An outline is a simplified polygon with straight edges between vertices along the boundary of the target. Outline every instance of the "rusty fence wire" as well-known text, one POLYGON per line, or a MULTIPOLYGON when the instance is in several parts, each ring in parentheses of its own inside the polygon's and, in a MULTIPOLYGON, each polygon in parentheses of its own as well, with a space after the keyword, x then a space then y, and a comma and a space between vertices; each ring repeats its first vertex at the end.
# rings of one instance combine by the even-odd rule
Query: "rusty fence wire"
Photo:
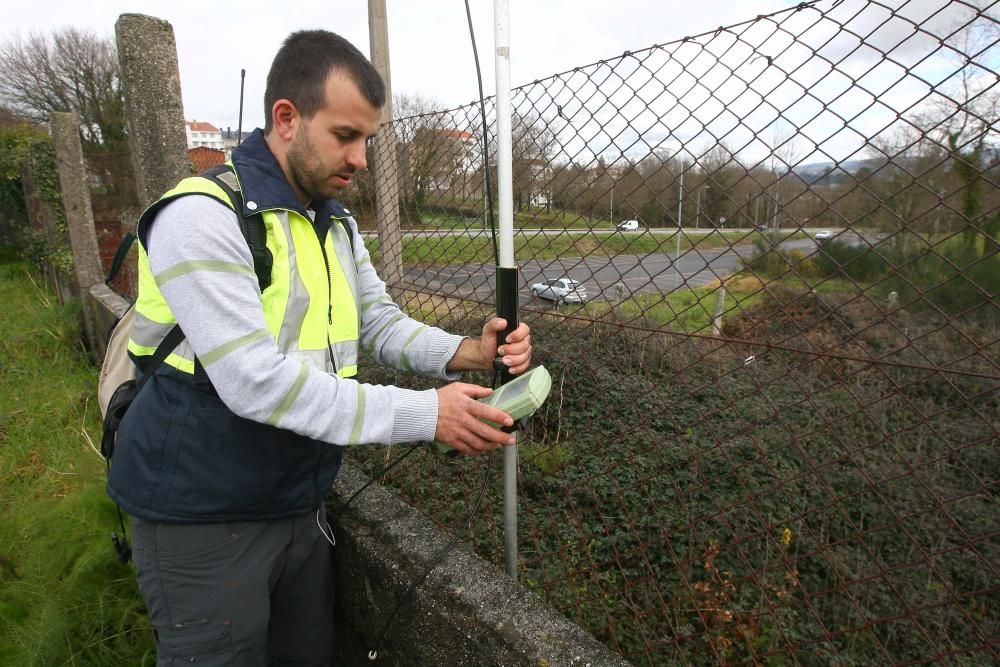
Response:
MULTIPOLYGON (((522 437, 519 453, 520 581, 635 664, 987 664, 1000 658, 1000 367, 998 131, 1000 88, 997 7, 994 3, 843 1, 815 2, 576 68, 514 90, 513 183, 521 317, 533 327, 537 359, 553 374, 553 392, 522 437)), ((390 249, 372 230, 367 241, 378 263, 399 256, 403 269, 397 288, 409 312, 457 332, 475 334, 493 308, 493 250, 484 210, 483 128, 477 103, 450 110, 419 109, 419 98, 396 103, 417 113, 391 123, 396 147, 371 155, 371 170, 396 184, 402 241, 390 249)), ((460 526, 486 476, 487 461, 444 457, 426 449, 383 477, 383 481, 445 527, 460 526)), ((467 537, 482 556, 503 564, 501 477, 495 461, 485 504, 467 537)), ((371 231, 376 217, 373 179, 365 178, 348 202, 371 231)), ((360 448, 348 457, 374 475, 398 451, 360 448)), ((363 380, 408 383, 407 376, 366 369, 363 380)))

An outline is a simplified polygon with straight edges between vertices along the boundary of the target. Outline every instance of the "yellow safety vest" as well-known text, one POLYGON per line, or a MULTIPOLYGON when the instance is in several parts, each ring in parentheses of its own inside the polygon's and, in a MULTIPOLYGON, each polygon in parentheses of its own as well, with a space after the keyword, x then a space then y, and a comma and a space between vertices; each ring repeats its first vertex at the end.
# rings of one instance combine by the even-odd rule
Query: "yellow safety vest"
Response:
MULTIPOLYGON (((268 328, 283 354, 343 378, 353 377, 357 372, 360 328, 358 282, 351 241, 344 226, 336 218, 321 243, 310 219, 297 210, 277 208, 260 211, 267 233, 266 245, 273 256, 270 285, 262 292, 261 301, 268 328)), ((183 180, 143 212, 139 222, 139 285, 133 325, 128 350, 138 362, 152 357, 159 344, 177 322, 157 284, 144 247, 145 230, 163 205, 182 196, 201 195, 213 197, 232 209, 233 205, 223 189, 209 179, 195 176, 183 180)), ((165 363, 187 374, 194 375, 194 354, 185 340, 165 359, 165 363)), ((211 262, 194 260, 186 263, 182 271, 210 269, 211 262)))

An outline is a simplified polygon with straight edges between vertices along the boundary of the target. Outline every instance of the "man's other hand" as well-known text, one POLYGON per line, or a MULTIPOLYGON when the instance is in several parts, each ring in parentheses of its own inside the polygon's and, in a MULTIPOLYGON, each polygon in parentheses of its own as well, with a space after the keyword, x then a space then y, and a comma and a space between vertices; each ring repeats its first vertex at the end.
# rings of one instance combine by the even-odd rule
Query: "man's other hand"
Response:
POLYGON ((507 336, 505 344, 498 349, 497 341, 507 325, 506 320, 502 318, 496 317, 487 322, 483 329, 483 334, 479 341, 479 353, 492 364, 494 356, 501 356, 503 364, 508 368, 511 374, 518 374, 527 370, 530 364, 532 351, 530 328, 523 322, 507 336))
POLYGON ((462 371, 473 370, 493 372, 493 360, 497 355, 501 356, 503 364, 510 370, 511 374, 518 374, 527 370, 531 362, 532 348, 529 325, 522 323, 508 335, 505 344, 498 349, 498 337, 506 327, 506 320, 502 318, 493 318, 484 325, 482 337, 478 339, 472 338, 463 339, 456 352, 445 367, 449 371, 462 371))
POLYGON ((438 389, 438 413, 435 440, 448 445, 463 453, 471 455, 480 455, 491 452, 501 446, 513 444, 513 436, 479 420, 486 419, 504 426, 511 426, 513 422, 512 418, 501 410, 475 400, 492 394, 491 389, 472 384, 455 382, 438 389))

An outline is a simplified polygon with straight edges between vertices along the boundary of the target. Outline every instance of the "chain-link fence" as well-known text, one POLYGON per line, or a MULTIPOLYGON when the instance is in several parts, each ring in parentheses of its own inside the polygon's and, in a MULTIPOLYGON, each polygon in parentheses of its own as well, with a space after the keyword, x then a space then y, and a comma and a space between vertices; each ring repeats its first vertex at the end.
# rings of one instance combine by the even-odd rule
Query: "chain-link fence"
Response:
MULTIPOLYGON (((140 211, 135 178, 130 153, 118 146, 88 146, 83 150, 89 176, 90 193, 96 234, 104 274, 108 275, 123 235, 134 230, 136 220, 140 211)), ((110 286, 117 292, 134 298, 137 287, 137 279, 135 253, 133 249, 130 261, 125 261, 110 286)))
MULTIPOLYGON (((1000 93, 997 5, 847 0, 816 2, 576 68, 514 91, 513 186, 522 319, 533 327, 537 359, 553 374, 553 392, 521 440, 519 463, 520 580, 636 664, 768 663, 783 664, 991 663, 1000 656, 1000 311, 997 294, 1000 284, 997 103, 1000 93)), ((484 216, 483 136, 478 104, 396 120, 396 149, 372 158, 371 168, 396 181, 402 226, 403 293, 408 311, 454 331, 475 334, 493 307, 493 249, 484 216)), ((445 526, 459 526, 486 477, 487 461, 439 457, 427 450, 388 473, 383 481, 445 526)), ((499 473, 495 464, 486 499, 469 537, 481 554, 501 564, 503 547, 499 473)), ((349 456, 373 473, 398 452, 361 448, 349 456)), ((363 181, 351 204, 367 224, 375 218, 371 181, 363 181)), ((368 370, 364 379, 401 382, 407 379, 368 370)))

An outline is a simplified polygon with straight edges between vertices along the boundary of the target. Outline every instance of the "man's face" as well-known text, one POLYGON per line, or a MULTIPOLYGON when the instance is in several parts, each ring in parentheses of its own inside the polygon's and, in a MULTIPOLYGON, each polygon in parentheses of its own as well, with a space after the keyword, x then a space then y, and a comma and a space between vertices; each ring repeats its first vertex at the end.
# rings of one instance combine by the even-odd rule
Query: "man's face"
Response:
POLYGON ((326 104, 311 118, 307 119, 300 116, 287 151, 287 160, 291 184, 299 198, 308 201, 333 198, 350 184, 355 173, 366 168, 366 142, 375 134, 381 115, 381 109, 373 107, 361 93, 355 83, 345 74, 334 72, 326 81, 326 104))

